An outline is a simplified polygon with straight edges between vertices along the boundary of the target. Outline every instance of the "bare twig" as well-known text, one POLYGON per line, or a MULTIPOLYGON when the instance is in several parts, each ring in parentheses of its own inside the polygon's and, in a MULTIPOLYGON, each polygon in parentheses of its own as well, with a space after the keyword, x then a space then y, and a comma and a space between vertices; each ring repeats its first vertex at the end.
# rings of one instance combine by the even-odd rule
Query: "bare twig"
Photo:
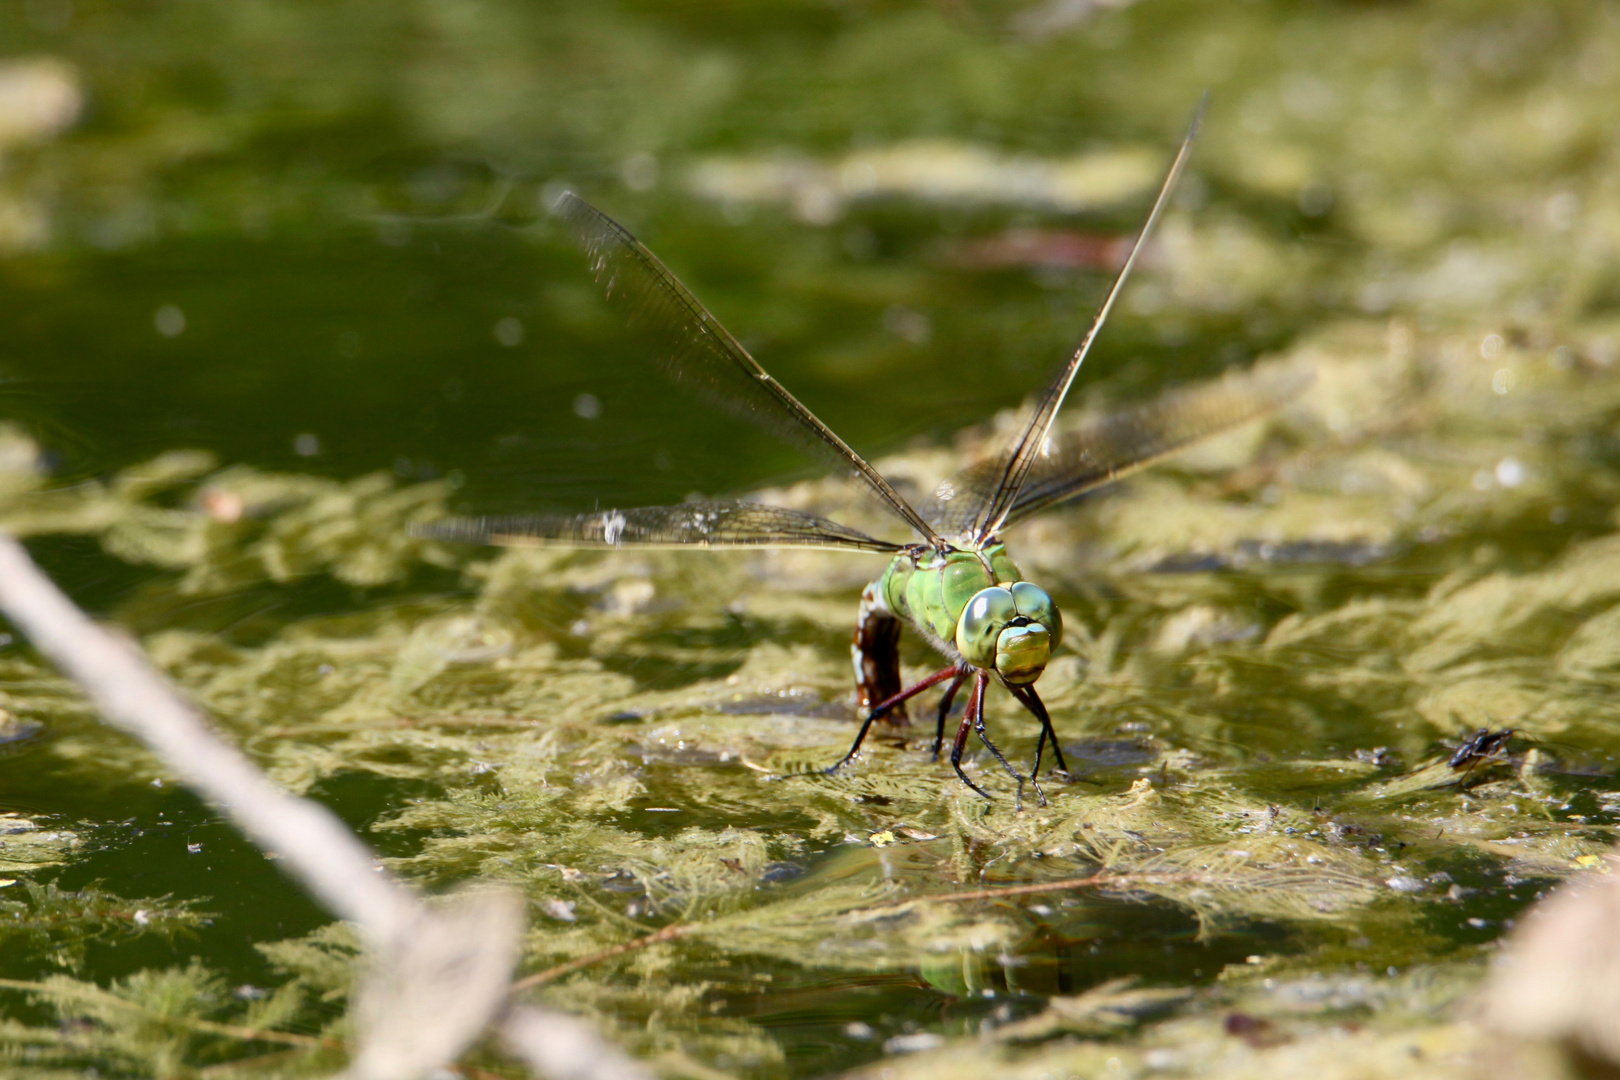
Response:
POLYGON ((555 1080, 649 1080, 649 1074, 638 1064, 632 1062, 602 1040, 596 1032, 585 1025, 532 1006, 512 1007, 501 1027, 501 1033, 507 1046, 535 1070, 555 1080))
MULTIPOLYGON (((577 1020, 527 1007, 507 1010, 508 987, 522 932, 521 902, 516 896, 491 889, 434 910, 378 866, 372 853, 326 808, 278 789, 246 756, 218 736, 197 709, 186 703, 136 647, 98 627, 49 581, 14 540, 0 534, 0 611, 85 692, 110 723, 142 740, 189 785, 217 807, 331 911, 355 923, 368 948, 369 972, 358 990, 355 1007, 360 1035, 349 1073, 356 1080, 405 1080, 428 1075, 449 1063, 493 1021, 519 1057, 558 1080, 587 1076, 628 1080, 648 1075, 577 1020)), ((218 1024, 216 1033, 292 1042, 294 1037, 218 1024)))
POLYGON ((650 934, 554 966, 516 981, 511 988, 515 992, 545 985, 573 972, 606 960, 654 945, 675 940, 698 928, 695 924, 672 924, 650 934))
POLYGON ((1488 1029, 1525 1039, 1562 1043, 1586 1057, 1589 1064, 1569 1071, 1602 1076, 1620 1062, 1620 921, 1620 852, 1617 848, 1530 909, 1506 943, 1499 961, 1493 967, 1482 998, 1488 1029))
POLYGON ((1119 873, 1100 872, 1089 876, 1016 886, 997 887, 963 892, 905 897, 856 909, 854 913, 884 910, 922 903, 958 903, 1089 888, 1109 889, 1113 888, 1126 889, 1156 884, 1199 882, 1208 879, 1209 875, 1185 872, 1153 872, 1119 873))
POLYGON ((98 627, 39 572, 20 545, 8 537, 0 537, 0 609, 50 660, 84 689, 109 722, 147 743, 186 783, 221 809, 263 849, 281 856, 284 866, 330 910, 356 923, 367 938, 384 941, 412 918, 416 902, 387 876, 377 873, 371 852, 328 809, 278 789, 242 754, 217 737, 199 713, 183 702, 135 648, 98 627))

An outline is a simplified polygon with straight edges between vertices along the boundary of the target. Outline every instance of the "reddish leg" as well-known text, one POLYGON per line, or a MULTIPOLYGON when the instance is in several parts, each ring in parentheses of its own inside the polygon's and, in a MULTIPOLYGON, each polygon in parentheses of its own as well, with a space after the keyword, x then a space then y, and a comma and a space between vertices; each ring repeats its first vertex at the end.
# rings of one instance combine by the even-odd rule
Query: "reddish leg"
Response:
POLYGON ((850 750, 838 763, 821 771, 825 774, 833 774, 845 766, 857 755, 872 724, 890 710, 919 693, 949 678, 959 675, 959 668, 952 666, 937 672, 881 702, 871 709, 864 721, 850 750))
POLYGON ((935 742, 932 749, 932 759, 937 761, 942 750, 945 724, 956 695, 971 670, 963 667, 948 688, 939 705, 935 742))
POLYGON ((986 799, 991 797, 965 775, 961 767, 961 760, 968 734, 976 726, 982 727, 982 716, 985 693, 988 683, 988 673, 978 669, 974 674, 974 680, 966 711, 953 743, 950 761, 959 779, 973 791, 986 799))

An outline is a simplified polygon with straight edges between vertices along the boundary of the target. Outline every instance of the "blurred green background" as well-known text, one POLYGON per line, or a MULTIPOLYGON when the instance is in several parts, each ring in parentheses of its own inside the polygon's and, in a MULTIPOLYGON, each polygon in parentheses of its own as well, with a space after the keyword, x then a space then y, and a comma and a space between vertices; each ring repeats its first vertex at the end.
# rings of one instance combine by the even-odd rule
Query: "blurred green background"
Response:
POLYGON ((1203 279, 1135 295, 1102 342, 1087 378, 1118 374, 1144 389, 1245 361, 1330 315, 1534 304, 1570 273, 1496 248, 1503 230, 1554 234, 1564 262, 1592 254, 1573 222, 1608 180, 1609 5, 1391 3, 1231 4, 721 3, 99 4, 91 0, 29 0, 6 7, 0 41, 11 58, 51 57, 33 93, 67 99, 6 143, 0 293, 8 412, 40 431, 69 476, 92 474, 178 445, 212 448, 224 459, 346 475, 381 467, 415 477, 459 471, 476 506, 583 505, 735 489, 780 476, 791 464, 754 439, 671 411, 591 292, 578 258, 557 244, 542 219, 549 195, 571 185, 634 228, 784 380, 857 446, 876 453, 947 433, 1033 391, 1084 326, 1104 284, 1108 251, 1075 250, 1064 235, 1102 241, 1135 228, 1155 174, 1206 87, 1213 106, 1180 202, 1209 234, 1203 279), (1101 159, 1065 201, 1027 181, 1039 168, 1101 159), (866 195, 860 155, 889 155, 895 182, 866 195), (1012 230, 1040 230, 1021 250, 986 247, 1012 230), (574 413, 580 393, 602 402, 598 423, 574 413), (179 313, 165 335, 158 312, 179 313))

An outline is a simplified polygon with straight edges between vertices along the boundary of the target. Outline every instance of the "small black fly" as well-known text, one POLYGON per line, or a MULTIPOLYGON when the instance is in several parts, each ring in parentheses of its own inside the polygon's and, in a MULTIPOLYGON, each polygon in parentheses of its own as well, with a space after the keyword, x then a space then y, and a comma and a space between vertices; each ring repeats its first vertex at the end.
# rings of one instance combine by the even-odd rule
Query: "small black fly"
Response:
POLYGON ((1454 770, 1464 772, 1458 782, 1459 787, 1465 786, 1472 774, 1482 765, 1508 762, 1507 746, 1515 733, 1515 729, 1504 729, 1493 731, 1487 728, 1481 728, 1462 742, 1447 763, 1454 770))

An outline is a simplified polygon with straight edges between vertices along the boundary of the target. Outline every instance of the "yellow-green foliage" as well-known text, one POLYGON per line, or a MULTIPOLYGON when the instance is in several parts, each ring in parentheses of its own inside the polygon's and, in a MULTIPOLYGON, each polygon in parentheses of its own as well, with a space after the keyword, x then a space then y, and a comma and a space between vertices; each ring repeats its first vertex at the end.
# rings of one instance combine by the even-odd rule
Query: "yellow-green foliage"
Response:
MULTIPOLYGON (((557 160, 599 178, 638 151, 675 146, 648 219, 726 229, 707 199, 773 237, 765 292, 938 306, 935 339, 985 364, 985 382, 1035 381, 1026 308, 956 305, 893 253, 857 265, 824 253, 861 245, 860 229, 820 229, 802 181, 872 166, 895 204, 949 186, 957 209, 1029 202, 994 182, 1006 153, 921 137, 945 126, 1023 141, 1044 176, 1082 176, 1066 205, 1110 209, 1146 182, 1141 148, 1179 126, 1204 85, 1218 87, 1189 183, 1109 331, 1124 337, 1115 379, 1080 383, 1065 423, 1135 396, 1146 378, 1135 352, 1210 372, 1226 339, 1285 341, 1259 365, 1314 369, 1315 387, 1278 415, 1009 534, 1009 554, 1064 607, 1066 644, 1039 682, 1075 774, 1023 790, 971 742, 967 773, 997 797, 983 802, 929 757, 931 701, 908 729, 881 728, 841 776, 802 775, 839 760, 854 733, 847 646, 858 593, 883 560, 821 553, 473 551, 412 539, 410 525, 446 515, 452 484, 262 472, 180 448, 110 477, 59 487, 20 428, 0 428, 0 526, 48 550, 65 537, 145 576, 108 614, 277 781, 300 793, 363 776, 388 791, 388 811, 366 827, 391 868, 427 889, 492 877, 531 898, 522 994, 588 1017, 671 1076, 802 1076, 869 1059, 863 1077, 1465 1076, 1480 1037, 1466 1006, 1492 942, 1538 890, 1600 868, 1620 809, 1620 547, 1613 431, 1620 404, 1618 131, 1620 27, 1609 4, 1114 3, 781 5, 807 32, 759 33, 778 6, 720 5, 752 29, 703 39, 690 5, 399 5, 169 5, 139 18, 206 20, 223 101, 275 99, 268 133, 133 99, 97 67, 84 75, 118 118, 88 129, 68 160, 9 147, 0 178, 0 251, 67 243, 52 214, 94 213, 124 243, 150 215, 118 201, 175 181, 171 168, 283 139, 288 115, 341 115, 370 131, 380 101, 409 137, 512 163, 551 153, 500 212, 533 204, 557 160), (1050 146, 1039 116, 1082 107, 1108 117, 1115 149, 1050 146), (330 102, 308 71, 311 38, 358 43, 330 102), (886 1023, 848 989, 897 985, 938 1008, 886 1023), (1480 728, 1516 731, 1506 758, 1453 769, 1451 747, 1480 728), (1118 953, 1149 969, 1131 986, 1087 958, 1118 953), (316 584, 353 602, 295 605, 316 584), (842 1055, 824 1069, 805 1047, 836 1043, 842 1055), (1151 968, 1164 950, 1207 959, 1151 968), (601 956, 671 926, 668 939, 601 956), (208 605, 244 615, 223 631, 208 605)), ((342 926, 257 946, 277 985, 247 994, 186 950, 210 903, 119 899, 114 884, 63 885, 101 838, 94 824, 0 812, 0 946, 37 960, 34 977, 0 980, 0 1070, 9 1076, 317 1076, 339 1071, 357 944, 342 926), (86 956, 148 937, 172 956, 115 979, 91 979, 86 956)), ((99 725, 75 691, 21 646, 0 654, 0 753, 29 753, 65 782, 129 791, 168 780, 163 764, 99 725)), ((197 193, 177 221, 318 218, 285 175, 253 176, 197 193)), ((904 491, 922 493, 1013 430, 1011 411, 943 446, 915 446, 878 464, 904 491)), ((890 525, 837 477, 760 494, 871 530, 890 525)), ((1013 762, 1028 767, 1035 726, 995 689, 989 726, 1013 762)), ((387 202, 369 181, 333 178, 325 212, 349 223, 387 202)), ((820 373, 884 370, 903 342, 830 349, 820 373)), ((543 284, 547 316, 571 326, 591 320, 582 282, 543 284)), ((803 310, 772 300, 745 331, 792 342, 803 310)), ((192 78, 197 26, 163 21, 179 84, 192 78)), ((939 660, 909 640, 906 674, 925 675, 939 660)), ((914 258, 954 266, 952 237, 914 258)), ((893 408, 935 392, 897 383, 893 408)), ((90 3, 116 33, 147 32, 90 3)))

